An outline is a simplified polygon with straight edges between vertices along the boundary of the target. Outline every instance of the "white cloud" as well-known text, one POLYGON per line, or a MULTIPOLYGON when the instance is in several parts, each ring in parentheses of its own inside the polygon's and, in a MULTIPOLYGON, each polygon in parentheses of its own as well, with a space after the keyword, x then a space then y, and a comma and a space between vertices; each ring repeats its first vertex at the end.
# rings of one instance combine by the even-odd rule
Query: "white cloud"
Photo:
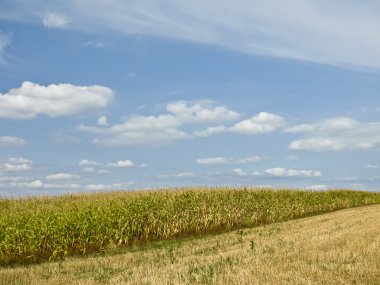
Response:
POLYGON ((356 177, 350 176, 344 176, 346 177, 341 177, 336 179, 336 180, 341 181, 356 181, 360 180, 356 177))
POLYGON ((50 181, 65 180, 72 180, 79 179, 80 177, 79 175, 66 173, 54 173, 56 174, 52 174, 46 177, 46 179, 50 181))
POLYGON ((380 122, 373 122, 365 123, 346 117, 338 117, 311 124, 304 124, 288 128, 285 132, 298 133, 302 132, 307 134, 306 138, 295 140, 290 143, 289 148, 293 150, 303 150, 320 152, 325 151, 356 150, 363 150, 376 149, 380 147, 380 122))
POLYGON ((249 157, 241 159, 231 158, 222 157, 218 157, 200 158, 196 160, 197 164, 209 165, 218 164, 244 164, 257 162, 262 161, 262 158, 258 156, 253 156, 249 157))
POLYGON ((77 164, 82 167, 94 166, 98 166, 99 164, 98 162, 85 159, 82 160, 77 164))
POLYGON ((113 100, 113 94, 112 90, 106 87, 94 85, 95 86, 76 86, 69 84, 53 84, 46 86, 39 85, 28 81, 22 83, 22 87, 9 90, 8 93, 0 94, 0 118, 13 119, 31 119, 41 115, 45 115, 50 117, 69 116, 105 108, 113 100))
POLYGON ((95 190, 93 191, 102 190, 107 190, 111 188, 111 186, 103 184, 90 184, 85 186, 85 189, 90 190, 95 190))
POLYGON ((108 126, 108 121, 106 116, 103 116, 99 117, 97 121, 98 125, 103 126, 108 126))
POLYGON ((106 164, 110 167, 119 168, 126 168, 133 167, 134 165, 134 163, 130 160, 122 160, 118 161, 114 163, 110 163, 106 164))
POLYGON ((369 169, 378 169, 379 168, 378 165, 369 164, 368 163, 365 167, 369 169))
POLYGON ((200 158, 196 160, 197 164, 211 165, 214 164, 225 164, 229 163, 229 160, 227 158, 221 157, 211 157, 209 158, 200 158))
POLYGON ((88 41, 86 42, 85 42, 80 46, 85 47, 90 47, 101 48, 106 46, 106 43, 101 41, 88 41))
POLYGON ((20 164, 27 164, 31 163, 31 161, 27 159, 20 157, 10 157, 12 158, 8 158, 7 160, 9 163, 20 164))
POLYGON ((297 140, 291 142, 289 148, 293 150, 305 150, 322 152, 323 151, 338 151, 347 148, 347 144, 343 141, 339 139, 335 138, 321 137, 316 137, 312 138, 297 140))
POLYGON ((298 160, 298 157, 293 155, 288 155, 290 156, 286 156, 285 159, 286 160, 293 161, 298 160))
POLYGON ((250 1, 242 0, 230 1, 226 0, 190 1, 148 1, 132 0, 127 2, 122 0, 109 0, 77 1, 73 0, 48 2, 41 0, 27 2, 19 0, 13 0, 12 9, 4 9, 0 13, 0 18, 24 21, 40 21, 41 11, 57 11, 70 16, 70 20, 74 23, 70 28, 85 31, 108 34, 134 35, 138 34, 158 36, 221 46, 249 54, 273 56, 347 67, 380 68, 380 42, 378 32, 380 25, 378 1, 367 1, 365 5, 357 1, 348 1, 308 0, 302 1, 282 0, 250 1))
POLYGON ((257 115, 247 120, 244 120, 236 124, 230 128, 230 131, 238 133, 254 135, 256 134, 260 134, 272 132, 281 127, 284 126, 285 122, 283 118, 277 115, 265 112, 262 112, 257 115))
POLYGON ((228 109, 224 106, 212 106, 215 104, 211 101, 204 100, 190 105, 187 101, 181 101, 168 104, 166 108, 167 112, 175 115, 178 120, 185 123, 213 122, 214 121, 218 122, 232 120, 238 118, 240 115, 236 112, 228 109))
POLYGON ((223 125, 219 125, 219 126, 212 127, 208 127, 207 129, 201 131, 197 131, 193 132, 193 135, 196 137, 205 137, 216 134, 224 133, 228 132, 228 128, 223 125))
POLYGON ((33 163, 31 161, 23 158, 8 158, 8 159, 4 161, 0 161, 0 172, 10 172, 27 171, 32 169, 31 163, 33 163))
POLYGON ((78 129, 98 136, 93 141, 96 145, 112 147, 116 146, 135 145, 150 145, 165 144, 179 140, 192 138, 191 135, 180 129, 185 125, 210 123, 236 119, 240 114, 230 110, 223 106, 214 106, 214 103, 210 101, 200 101, 193 103, 182 101, 170 103, 166 106, 166 113, 156 116, 134 116, 127 119, 122 123, 107 127, 88 126, 80 125, 78 129))
POLYGON ((4 55, 5 50, 10 44, 12 39, 11 35, 8 34, 8 35, 2 33, 0 29, 0 65, 5 64, 5 53, 4 55))
POLYGON ((40 180, 36 180, 28 184, 29 189, 30 188, 37 189, 43 188, 44 186, 43 182, 40 180))
POLYGON ((69 22, 67 18, 64 15, 56 13, 50 12, 45 15, 42 20, 43 25, 48 28, 63 28, 67 26, 69 22))
POLYGON ((27 144, 26 140, 22 139, 22 138, 10 136, 4 136, 0 137, 0 147, 3 146, 15 146, 19 147, 24 146, 27 144))
POLYGON ((82 170, 83 172, 88 173, 92 173, 96 171, 97 170, 93 167, 84 167, 82 170))
POLYGON ((232 173, 239 176, 245 176, 248 174, 240 168, 236 168, 232 170, 232 173))
POLYGON ((129 186, 134 185, 134 182, 132 181, 128 181, 130 182, 117 183, 113 183, 112 186, 114 188, 120 188, 118 189, 122 188, 120 189, 131 187, 129 186))
POLYGON ((227 127, 223 125, 212 127, 208 127, 207 129, 200 131, 196 131, 192 134, 197 137, 205 137, 216 134, 223 133, 236 133, 248 135, 255 135, 269 133, 281 128, 285 126, 285 122, 284 118, 278 115, 273 114, 265 112, 261 112, 254 116, 249 119, 243 120, 230 127, 227 127))
POLYGON ((320 171, 308 170, 288 169, 287 169, 280 167, 274 167, 276 168, 272 168, 264 170, 265 173, 272 176, 279 177, 321 177, 322 175, 320 171))
POLYGON ((27 180, 27 178, 18 176, 13 177, 11 176, 0 176, 0 182, 21 182, 27 180))
POLYGON ((319 191, 328 190, 328 186, 323 184, 319 184, 317 185, 311 185, 304 188, 307 190, 312 190, 319 191))
POLYGON ((183 178, 194 177, 195 175, 194 173, 188 172, 181 172, 183 173, 179 173, 174 176, 178 178, 183 178))
POLYGON ((240 164, 244 164, 258 162, 262 161, 262 158, 258 156, 251 156, 246 158, 233 160, 234 163, 240 164))
POLYGON ((299 133, 320 132, 327 133, 332 132, 348 130, 352 129, 361 125, 358 121, 357 121, 348 117, 338 117, 336 118, 330 118, 314 124, 303 124, 287 128, 284 132, 293 133, 299 133))
POLYGON ((191 172, 180 172, 182 173, 172 174, 162 174, 156 175, 157 178, 162 179, 170 179, 168 178, 177 179, 184 179, 188 178, 195 177, 195 174, 191 172))
POLYGON ((109 174, 112 172, 106 169, 101 169, 97 171, 97 175, 98 174, 102 175, 109 174))
POLYGON ((58 189, 62 189, 66 190, 71 189, 77 190, 82 188, 82 185, 73 183, 67 184, 56 184, 58 183, 50 184, 52 183, 46 184, 46 183, 42 185, 46 189, 53 189, 51 190, 58 189))
POLYGON ((136 166, 133 161, 126 159, 128 160, 121 160, 114 162, 105 163, 101 163, 94 161, 86 159, 82 159, 78 164, 82 169, 81 170, 86 173, 96 173, 102 175, 108 174, 112 172, 111 171, 110 169, 115 168, 124 168, 137 167, 142 168, 146 167, 146 164, 142 164, 136 166))

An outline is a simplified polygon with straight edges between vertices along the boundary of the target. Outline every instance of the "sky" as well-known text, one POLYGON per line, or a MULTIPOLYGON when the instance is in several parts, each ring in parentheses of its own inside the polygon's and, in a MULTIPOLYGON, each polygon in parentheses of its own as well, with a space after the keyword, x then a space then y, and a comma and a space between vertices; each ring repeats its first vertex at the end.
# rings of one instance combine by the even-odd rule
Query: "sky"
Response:
POLYGON ((191 186, 232 186, 283 187, 323 190, 337 188, 380 191, 380 2, 373 0, 358 1, 350 0, 250 0, 165 1, 155 0, 59 0, 51 1, 1 0, 0 5, 0 197, 14 196, 55 195, 67 193, 191 186))

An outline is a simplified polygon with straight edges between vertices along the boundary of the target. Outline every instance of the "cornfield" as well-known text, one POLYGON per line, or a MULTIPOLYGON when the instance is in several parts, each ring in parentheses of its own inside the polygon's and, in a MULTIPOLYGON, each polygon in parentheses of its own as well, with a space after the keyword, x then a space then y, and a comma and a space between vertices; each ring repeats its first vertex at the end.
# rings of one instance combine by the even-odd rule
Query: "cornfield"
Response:
POLYGON ((250 227, 352 207, 380 203, 380 193, 338 190, 321 192, 286 190, 268 190, 262 189, 184 188, 171 190, 102 193, 92 194, 70 195, 52 197, 0 200, 0 265, 23 264, 59 259, 72 255, 86 255, 92 252, 102 252, 112 248, 152 241, 250 227))

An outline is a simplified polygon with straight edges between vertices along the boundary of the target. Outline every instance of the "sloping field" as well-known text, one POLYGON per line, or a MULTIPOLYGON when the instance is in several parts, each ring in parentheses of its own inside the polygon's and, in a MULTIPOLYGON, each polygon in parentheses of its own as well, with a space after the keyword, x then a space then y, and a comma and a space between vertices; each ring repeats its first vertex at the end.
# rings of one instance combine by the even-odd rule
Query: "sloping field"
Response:
POLYGON ((100 252, 108 252, 113 249, 154 241, 171 239, 188 236, 193 236, 261 225, 353 207, 380 203, 380 194, 357 191, 334 191, 320 192, 285 190, 225 189, 218 189, 185 189, 173 191, 153 191, 132 193, 122 192, 99 194, 12 200, 0 200, 0 265, 29 264, 49 260, 57 260, 72 255, 80 255, 85 256, 89 253, 100 252))
POLYGON ((363 207, 348 209, 322 215, 220 234, 192 239, 180 239, 153 243, 148 247, 134 247, 118 254, 86 258, 69 258, 65 261, 47 263, 25 267, 0 269, 0 284, 154 284, 266 284, 270 285, 291 284, 380 284, 380 204, 363 207))

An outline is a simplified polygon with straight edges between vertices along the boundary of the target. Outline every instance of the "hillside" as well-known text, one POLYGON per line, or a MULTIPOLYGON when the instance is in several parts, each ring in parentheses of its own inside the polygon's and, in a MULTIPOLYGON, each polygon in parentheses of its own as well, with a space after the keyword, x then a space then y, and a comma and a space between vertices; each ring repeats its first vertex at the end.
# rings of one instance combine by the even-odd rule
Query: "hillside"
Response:
POLYGON ((187 238, 151 243, 145 246, 124 248, 103 256, 84 258, 69 258, 64 261, 45 263, 26 267, 6 268, 0 269, 0 284, 241 284, 372 284, 380 284, 380 205, 364 206, 305 218, 225 233, 196 238, 187 238))

